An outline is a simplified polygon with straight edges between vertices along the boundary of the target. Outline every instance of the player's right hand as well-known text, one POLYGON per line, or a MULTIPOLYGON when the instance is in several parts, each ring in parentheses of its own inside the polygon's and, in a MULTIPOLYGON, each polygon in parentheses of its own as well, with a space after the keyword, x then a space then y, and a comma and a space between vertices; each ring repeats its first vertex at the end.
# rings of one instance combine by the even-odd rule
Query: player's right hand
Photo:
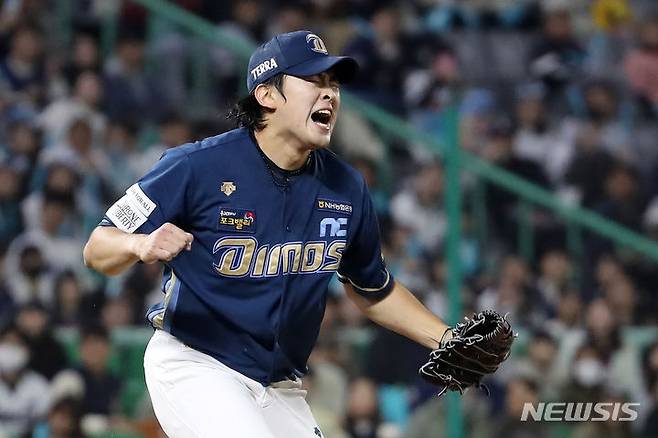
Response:
POLYGON ((148 264, 154 263, 158 261, 169 262, 183 250, 191 250, 191 246, 194 238, 192 234, 185 231, 172 224, 167 222, 151 233, 142 238, 138 245, 135 252, 141 261, 148 264))

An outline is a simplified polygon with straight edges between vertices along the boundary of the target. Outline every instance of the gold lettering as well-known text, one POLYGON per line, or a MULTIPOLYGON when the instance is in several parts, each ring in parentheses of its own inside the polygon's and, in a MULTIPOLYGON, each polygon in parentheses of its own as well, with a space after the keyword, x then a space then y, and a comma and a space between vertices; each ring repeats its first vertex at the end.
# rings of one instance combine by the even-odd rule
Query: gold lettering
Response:
POLYGON ((318 270, 322 265, 325 247, 325 242, 308 242, 304 247, 302 267, 301 270, 303 272, 313 272, 318 270))
POLYGON ((256 257, 252 274, 255 277, 259 277, 263 275, 265 261, 269 247, 269 245, 265 245, 258 249, 256 257))
POLYGON ((225 276, 234 277, 242 277, 248 273, 257 243, 255 239, 251 238, 227 238, 219 241, 214 245, 213 253, 216 253, 224 248, 226 248, 222 254, 218 265, 214 265, 217 272, 225 276))
POLYGON ((282 245, 278 244, 273 246, 269 253, 268 264, 266 275, 270 276, 278 274, 278 270, 280 258, 281 250, 281 246, 282 245))
POLYGON ((337 270, 341 260, 343 251, 346 245, 346 241, 342 240, 334 240, 329 246, 327 252, 326 258, 327 264, 324 265, 321 270, 325 272, 329 271, 333 271, 337 270))
POLYGON ((299 272, 302 252, 302 243, 286 243, 281 250, 281 255, 283 262, 283 274, 291 273, 299 272), (292 265, 290 262, 292 254, 292 265))

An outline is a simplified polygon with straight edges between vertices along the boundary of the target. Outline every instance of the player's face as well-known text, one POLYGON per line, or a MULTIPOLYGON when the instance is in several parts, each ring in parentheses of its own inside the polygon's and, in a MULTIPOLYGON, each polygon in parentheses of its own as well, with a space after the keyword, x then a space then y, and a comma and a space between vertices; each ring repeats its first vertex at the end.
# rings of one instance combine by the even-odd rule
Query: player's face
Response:
POLYGON ((335 125, 340 103, 339 84, 332 72, 324 72, 316 75, 305 77, 299 77, 287 76, 284 82, 284 92, 286 99, 285 104, 280 107, 280 117, 290 134, 297 139, 306 147, 315 149, 328 146, 335 125))

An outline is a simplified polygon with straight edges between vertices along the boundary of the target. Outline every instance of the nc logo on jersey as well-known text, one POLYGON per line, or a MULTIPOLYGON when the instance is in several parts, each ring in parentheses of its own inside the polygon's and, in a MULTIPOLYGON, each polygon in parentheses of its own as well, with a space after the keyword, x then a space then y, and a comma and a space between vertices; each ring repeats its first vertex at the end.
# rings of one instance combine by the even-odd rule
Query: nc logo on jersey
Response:
POLYGON ((230 181, 224 181, 221 186, 220 190, 227 196, 230 196, 237 189, 234 183, 230 181))
POLYGON ((348 219, 346 218, 324 218, 320 223, 320 237, 345 237, 347 234, 347 229, 342 227, 347 225, 348 219))
POLYGON ((323 54, 328 55, 328 52, 324 43, 320 37, 316 35, 311 33, 306 36, 306 40, 312 50, 318 53, 322 53, 323 54))
POLYGON ((255 212, 251 210, 241 209, 221 208, 218 223, 218 229, 231 232, 235 231, 253 233, 255 232, 255 223, 256 219, 255 212))

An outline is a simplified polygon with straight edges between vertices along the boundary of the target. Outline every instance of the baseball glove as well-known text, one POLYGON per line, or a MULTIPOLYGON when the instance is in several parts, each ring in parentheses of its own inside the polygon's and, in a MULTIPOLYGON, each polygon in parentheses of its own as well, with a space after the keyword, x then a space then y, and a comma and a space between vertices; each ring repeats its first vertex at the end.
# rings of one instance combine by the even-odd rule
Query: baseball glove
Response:
POLYGON ((485 375, 494 373, 502 362, 509 356, 512 343, 516 336, 505 316, 500 315, 491 309, 474 314, 471 319, 464 317, 465 321, 457 323, 455 327, 447 329, 442 336, 439 347, 430 353, 429 361, 420 368, 419 373, 426 380, 435 385, 442 387, 439 397, 448 391, 457 391, 461 394, 468 388, 472 386, 488 390, 480 381, 485 375))

